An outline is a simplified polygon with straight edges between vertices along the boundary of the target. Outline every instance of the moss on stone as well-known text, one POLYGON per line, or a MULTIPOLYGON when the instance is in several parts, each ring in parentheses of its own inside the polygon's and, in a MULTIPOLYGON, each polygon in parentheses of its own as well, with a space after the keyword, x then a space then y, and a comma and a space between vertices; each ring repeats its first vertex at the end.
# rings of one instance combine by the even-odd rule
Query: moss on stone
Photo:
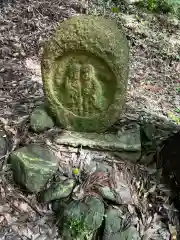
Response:
POLYGON ((128 67, 129 55, 129 49, 127 41, 121 29, 119 29, 114 21, 105 19, 101 17, 85 16, 76 16, 60 24, 52 40, 48 42, 44 47, 41 69, 45 95, 47 99, 50 111, 55 118, 58 124, 62 124, 66 129, 81 131, 102 131, 106 129, 117 120, 121 112, 125 99, 129 66, 128 67))

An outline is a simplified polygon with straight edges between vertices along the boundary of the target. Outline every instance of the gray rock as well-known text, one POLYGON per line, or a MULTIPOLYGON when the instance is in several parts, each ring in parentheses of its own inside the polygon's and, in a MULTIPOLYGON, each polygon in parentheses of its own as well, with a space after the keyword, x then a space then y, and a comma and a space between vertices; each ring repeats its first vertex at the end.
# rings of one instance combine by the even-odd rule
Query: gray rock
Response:
POLYGON ((156 131, 155 126, 153 124, 147 123, 149 124, 144 124, 141 128, 143 131, 147 139, 147 140, 152 141, 155 135, 156 131))
POLYGON ((115 202, 116 202, 116 197, 112 190, 111 191, 110 187, 106 187, 108 186, 100 188, 99 189, 100 193, 104 199, 109 200, 115 202))
POLYGON ((0 161, 6 153, 7 151, 7 144, 6 135, 4 131, 2 130, 0 130, 0 161))
POLYGON ((19 184, 20 184, 24 186, 31 192, 37 193, 38 192, 44 187, 47 182, 53 175, 56 171, 58 167, 58 161, 56 157, 45 147, 40 146, 33 144, 32 143, 31 145, 21 148, 13 152, 10 156, 10 161, 11 167, 13 171, 14 180, 19 184))
POLYGON ((34 109, 31 115, 30 122, 31 129, 35 132, 42 132, 53 127, 54 125, 52 118, 48 115, 44 107, 38 107, 34 109))
POLYGON ((113 191, 114 190, 109 187, 102 187, 98 189, 99 191, 99 192, 104 199, 112 201, 118 204, 132 204, 133 202, 131 194, 130 189, 127 184, 127 183, 125 184, 120 182, 118 185, 117 192, 113 191))
POLYGON ((132 223, 128 222, 128 218, 120 211, 119 211, 116 209, 109 209, 107 212, 105 221, 105 225, 103 237, 102 239, 105 240, 120 240, 118 239, 125 240, 140 240, 140 237, 136 229, 132 226, 129 225, 132 223))
POLYGON ((75 132, 65 131, 59 136, 55 138, 55 142, 58 144, 70 145, 74 147, 81 145, 85 147, 88 147, 98 149, 110 150, 114 151, 123 152, 125 151, 134 153, 135 152, 141 152, 141 146, 140 127, 136 124, 134 128, 118 131, 118 134, 111 134, 105 133, 107 134, 89 133, 81 133, 75 132))
POLYGON ((54 183, 47 189, 43 191, 40 195, 40 200, 44 202, 48 202, 53 200, 57 200, 59 199, 68 197, 71 193, 75 184, 75 180, 73 179, 67 179, 67 180, 59 182, 54 183))
POLYGON ((122 129, 118 131, 118 136, 121 140, 121 142, 124 142, 125 146, 124 150, 114 152, 114 155, 119 157, 122 160, 127 160, 135 163, 135 162, 139 160, 141 156, 141 140, 140 127, 138 124, 135 124, 127 126, 127 129, 122 129))
MULTIPOLYGON (((131 125, 127 126, 127 129, 122 128, 122 129, 119 130, 117 134, 118 136, 121 140, 121 142, 122 142, 128 146, 131 146, 131 151, 134 151, 141 150, 141 143, 140 126, 137 124, 133 124, 135 125, 131 125)), ((126 150, 126 148, 123 149, 126 150)))
POLYGON ((88 197, 82 202, 77 201, 73 201, 67 205, 66 209, 64 211, 62 220, 61 217, 62 213, 61 212, 59 218, 60 216, 61 221, 59 226, 60 226, 61 231, 63 239, 68 240, 74 239, 81 240, 92 240, 94 232, 101 226, 103 220, 104 214, 104 204, 98 199, 94 197, 88 197))
POLYGON ((153 153, 151 153, 147 155, 143 155, 141 158, 139 163, 146 165, 153 163, 153 158, 155 154, 153 153))
POLYGON ((129 161, 133 163, 137 162, 140 158, 141 157, 141 153, 140 151, 134 152, 127 152, 123 151, 125 152, 114 152, 114 156, 116 156, 121 160, 125 160, 129 161))

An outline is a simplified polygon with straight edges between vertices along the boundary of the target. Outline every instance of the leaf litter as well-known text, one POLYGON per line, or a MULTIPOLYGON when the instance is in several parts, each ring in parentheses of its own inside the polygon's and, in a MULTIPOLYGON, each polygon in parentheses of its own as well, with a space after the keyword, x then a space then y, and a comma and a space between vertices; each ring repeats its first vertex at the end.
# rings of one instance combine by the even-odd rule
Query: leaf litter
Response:
MULTIPOLYGON (((0 7, 0 101, 0 123, 9 138, 7 154, 0 161, 0 240, 33 239, 33 240, 60 239, 57 232, 56 224, 53 213, 49 205, 38 203, 36 197, 19 188, 14 182, 6 160, 10 153, 20 146, 33 142, 43 142, 54 151, 60 160, 59 171, 66 175, 71 176, 73 167, 80 169, 79 184, 74 190, 74 197, 81 199, 88 194, 100 196, 98 188, 104 186, 108 186, 113 189, 118 200, 121 205, 126 205, 131 216, 131 220, 139 231, 143 239, 177 239, 179 228, 179 223, 177 211, 170 200, 171 191, 164 186, 157 177, 157 171, 141 166, 119 161, 107 153, 103 153, 63 146, 59 147, 52 143, 52 135, 58 134, 57 129, 39 136, 28 132, 29 123, 28 116, 34 106, 42 103, 44 99, 40 68, 40 59, 43 42, 49 38, 58 23, 76 14, 85 13, 97 8, 97 2, 89 1, 89 7, 86 1, 63 1, 51 0, 31 1, 25 0, 15 1, 4 1, 0 7), (102 172, 95 172, 95 168, 88 172, 88 167, 94 158, 100 162, 105 162, 112 167, 112 171, 102 172)), ((178 57, 180 49, 180 44, 177 40, 179 36, 179 23, 168 22, 158 17, 138 12, 122 13, 120 17, 126 34, 130 42, 131 50, 131 65, 127 99, 128 103, 138 109, 147 109, 151 112, 155 111, 166 116, 169 110, 175 114, 179 98, 177 90, 179 83, 179 64, 178 57)), ((118 205, 114 203, 113 207, 119 209, 118 205)))

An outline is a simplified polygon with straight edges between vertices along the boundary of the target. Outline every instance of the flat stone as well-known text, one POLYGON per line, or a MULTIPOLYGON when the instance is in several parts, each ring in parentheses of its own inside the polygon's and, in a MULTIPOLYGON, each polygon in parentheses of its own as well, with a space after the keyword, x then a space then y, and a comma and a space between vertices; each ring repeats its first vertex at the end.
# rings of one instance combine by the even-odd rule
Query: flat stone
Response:
POLYGON ((67 179, 67 180, 59 182, 54 183, 47 189, 43 191, 40 195, 40 200, 43 202, 49 202, 53 200, 57 200, 59 199, 68 197, 71 193, 75 184, 75 180, 73 179, 67 179))
POLYGON ((105 130, 117 121, 124 105, 127 88, 127 84, 129 68, 129 49, 128 42, 123 32, 122 28, 118 28, 115 21, 101 17, 93 16, 81 15, 79 16, 74 16, 59 25, 53 38, 45 44, 42 59, 42 78, 44 87, 44 91, 48 104, 49 110, 56 120, 57 124, 62 125, 69 130, 88 132, 100 132, 105 130))
POLYGON ((13 174, 15 182, 21 185, 26 187, 30 192, 37 193, 44 187, 47 182, 53 175, 56 171, 58 167, 58 161, 54 154, 49 151, 46 147, 39 146, 36 144, 32 144, 25 147, 23 147, 15 151, 10 155, 10 159, 11 169, 13 170, 13 174))
POLYGON ((53 127, 54 125, 52 118, 48 115, 44 107, 38 107, 34 109, 31 115, 30 122, 31 129, 35 132, 40 133, 38 132, 42 132, 53 127))
POLYGON ((62 237, 66 240, 76 239, 81 240, 92 240, 93 233, 101 226, 103 220, 104 214, 104 204, 98 199, 94 197, 89 197, 82 201, 73 201, 67 205, 65 209, 63 214, 63 218, 61 218, 62 217, 62 213, 61 212, 59 216, 61 220, 60 224, 59 225, 62 237))
POLYGON ((122 151, 133 152, 141 152, 141 148, 140 131, 139 134, 139 138, 137 137, 137 133, 129 132, 129 129, 126 134, 125 130, 123 133, 116 135, 118 134, 108 134, 88 133, 82 133, 67 131, 63 131, 60 136, 59 136, 55 138, 55 142, 58 144, 70 145, 74 147, 78 147, 80 145, 91 148, 109 150, 115 151, 119 151, 124 152, 122 151))

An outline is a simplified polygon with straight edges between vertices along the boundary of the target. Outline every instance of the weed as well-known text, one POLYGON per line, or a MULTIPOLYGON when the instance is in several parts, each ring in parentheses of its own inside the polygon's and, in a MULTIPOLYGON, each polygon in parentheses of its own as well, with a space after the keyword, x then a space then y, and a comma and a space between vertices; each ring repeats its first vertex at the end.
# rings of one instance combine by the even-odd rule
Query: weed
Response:
POLYGON ((144 1, 137 2, 136 5, 137 6, 145 8, 152 12, 167 14, 169 13, 172 14, 177 15, 175 16, 180 17, 180 1, 176 0, 142 0, 144 1))
POLYGON ((168 117, 172 120, 177 124, 180 125, 180 117, 179 117, 175 115, 171 112, 169 112, 168 115, 168 117))
POLYGON ((68 229, 70 229, 71 236, 75 238, 81 235, 82 235, 82 233, 87 231, 87 228, 83 220, 84 219, 75 219, 73 218, 69 220, 67 224, 68 229))

